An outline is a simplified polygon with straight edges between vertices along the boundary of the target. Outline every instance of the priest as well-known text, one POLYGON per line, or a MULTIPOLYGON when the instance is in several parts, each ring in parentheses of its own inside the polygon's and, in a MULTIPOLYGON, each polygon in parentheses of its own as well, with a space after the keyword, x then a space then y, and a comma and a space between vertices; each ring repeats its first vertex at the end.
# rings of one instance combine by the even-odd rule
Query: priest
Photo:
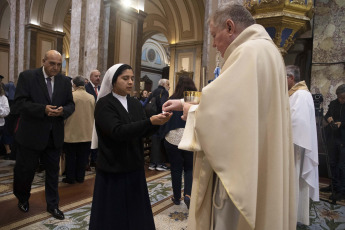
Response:
POLYGON ((232 2, 224 5, 218 9, 210 16, 209 23, 210 32, 213 39, 213 46, 217 48, 225 61, 220 76, 202 90, 200 105, 193 105, 182 101, 170 100, 163 105, 163 111, 184 110, 183 118, 187 120, 183 137, 178 148, 195 151, 195 162, 192 192, 188 223, 188 229, 203 230, 236 229, 241 230, 254 229, 259 230, 270 229, 289 230, 296 229, 296 219, 294 177, 294 162, 288 94, 285 65, 282 56, 266 31, 261 25, 255 24, 255 20, 244 6, 232 2))
POLYGON ((293 140, 294 146, 295 168, 295 181, 296 197, 297 221, 305 225, 309 225, 309 197, 314 201, 319 201, 319 185, 318 162, 318 153, 317 136, 314 104, 312 96, 307 87, 305 81, 300 81, 300 72, 299 67, 292 65, 286 66, 289 95, 293 140))

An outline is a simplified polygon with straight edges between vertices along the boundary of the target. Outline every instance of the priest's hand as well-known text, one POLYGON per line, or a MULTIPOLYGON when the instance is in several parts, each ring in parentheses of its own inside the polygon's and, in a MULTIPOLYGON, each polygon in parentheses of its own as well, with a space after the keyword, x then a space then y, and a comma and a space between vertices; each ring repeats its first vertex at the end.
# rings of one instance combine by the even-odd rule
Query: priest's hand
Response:
POLYGON ((181 111, 183 110, 183 106, 181 100, 177 99, 173 100, 169 100, 163 104, 162 109, 162 111, 166 112, 177 111, 181 111))
POLYGON ((186 121, 187 119, 188 113, 190 108, 193 104, 188 103, 184 103, 183 108, 183 116, 182 114, 181 119, 186 121))
POLYGON ((341 122, 335 122, 335 126, 336 124, 338 128, 341 126, 341 122))
POLYGON ((151 120, 152 125, 161 125, 165 124, 171 117, 172 115, 173 114, 169 112, 166 112, 150 117, 150 122, 151 120))

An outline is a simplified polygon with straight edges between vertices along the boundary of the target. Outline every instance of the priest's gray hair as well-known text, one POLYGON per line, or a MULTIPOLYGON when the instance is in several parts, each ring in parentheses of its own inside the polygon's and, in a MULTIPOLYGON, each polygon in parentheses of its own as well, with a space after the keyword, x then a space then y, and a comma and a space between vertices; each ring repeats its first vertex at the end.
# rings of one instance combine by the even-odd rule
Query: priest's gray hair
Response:
POLYGON ((343 85, 338 86, 336 90, 336 94, 338 95, 344 93, 345 93, 345 84, 341 84, 343 85))
POLYGON ((231 19, 236 25, 240 25, 244 29, 254 24, 255 24, 255 20, 252 16, 250 12, 241 4, 236 2, 230 2, 220 6, 209 18, 208 20, 208 24, 212 21, 214 26, 219 29, 223 29, 226 28, 226 20, 231 19))
POLYGON ((164 87, 169 80, 167 79, 161 79, 158 81, 158 85, 161 86, 163 86, 164 87))
POLYGON ((294 76, 294 80, 296 83, 300 81, 300 70, 298 66, 292 65, 287 65, 286 67, 287 77, 292 76, 294 76))
POLYGON ((84 77, 80 76, 75 76, 77 77, 74 77, 72 81, 73 81, 73 85, 74 84, 78 87, 80 86, 84 86, 85 85, 85 81, 84 77))

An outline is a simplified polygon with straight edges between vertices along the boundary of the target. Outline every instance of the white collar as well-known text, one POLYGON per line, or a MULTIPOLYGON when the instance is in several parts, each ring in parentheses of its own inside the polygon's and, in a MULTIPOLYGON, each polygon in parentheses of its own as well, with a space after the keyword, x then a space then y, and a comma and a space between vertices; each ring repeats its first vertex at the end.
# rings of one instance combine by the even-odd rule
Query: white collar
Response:
POLYGON ((120 101, 120 102, 127 111, 128 112, 127 96, 128 95, 124 96, 120 95, 115 93, 115 92, 112 91, 112 95, 120 101))
MULTIPOLYGON (((44 69, 44 66, 42 66, 42 68, 43 74, 45 79, 49 78, 49 77, 46 73, 44 69)), ((50 77, 52 81, 54 81, 54 77, 56 76, 51 76, 53 77, 50 77)))

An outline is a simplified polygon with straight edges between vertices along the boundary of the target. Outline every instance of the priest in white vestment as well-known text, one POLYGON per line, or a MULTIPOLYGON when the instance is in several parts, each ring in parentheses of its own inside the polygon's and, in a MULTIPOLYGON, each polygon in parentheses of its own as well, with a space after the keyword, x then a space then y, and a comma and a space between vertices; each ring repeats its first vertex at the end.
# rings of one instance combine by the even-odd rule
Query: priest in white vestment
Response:
POLYGON ((290 65, 286 66, 289 94, 289 95, 292 129, 294 148, 296 181, 295 179, 296 188, 297 221, 306 225, 309 225, 309 197, 314 201, 319 201, 319 185, 318 162, 318 149, 314 102, 311 94, 308 89, 304 81, 300 81, 300 72, 299 67, 290 65))
POLYGON ((252 229, 261 230, 281 230, 296 229, 296 218, 294 176, 294 161, 288 93, 285 66, 283 59, 277 48, 264 28, 257 24, 249 12, 241 4, 229 3, 218 9, 209 19, 210 31, 213 38, 213 46, 217 48, 225 60, 220 76, 202 90, 200 105, 194 105, 178 100, 170 100, 163 105, 163 111, 178 110, 184 110, 183 118, 187 118, 185 130, 179 148, 195 152, 195 163, 193 177, 193 184, 188 223, 188 230, 231 230, 235 229, 242 230, 252 229))

